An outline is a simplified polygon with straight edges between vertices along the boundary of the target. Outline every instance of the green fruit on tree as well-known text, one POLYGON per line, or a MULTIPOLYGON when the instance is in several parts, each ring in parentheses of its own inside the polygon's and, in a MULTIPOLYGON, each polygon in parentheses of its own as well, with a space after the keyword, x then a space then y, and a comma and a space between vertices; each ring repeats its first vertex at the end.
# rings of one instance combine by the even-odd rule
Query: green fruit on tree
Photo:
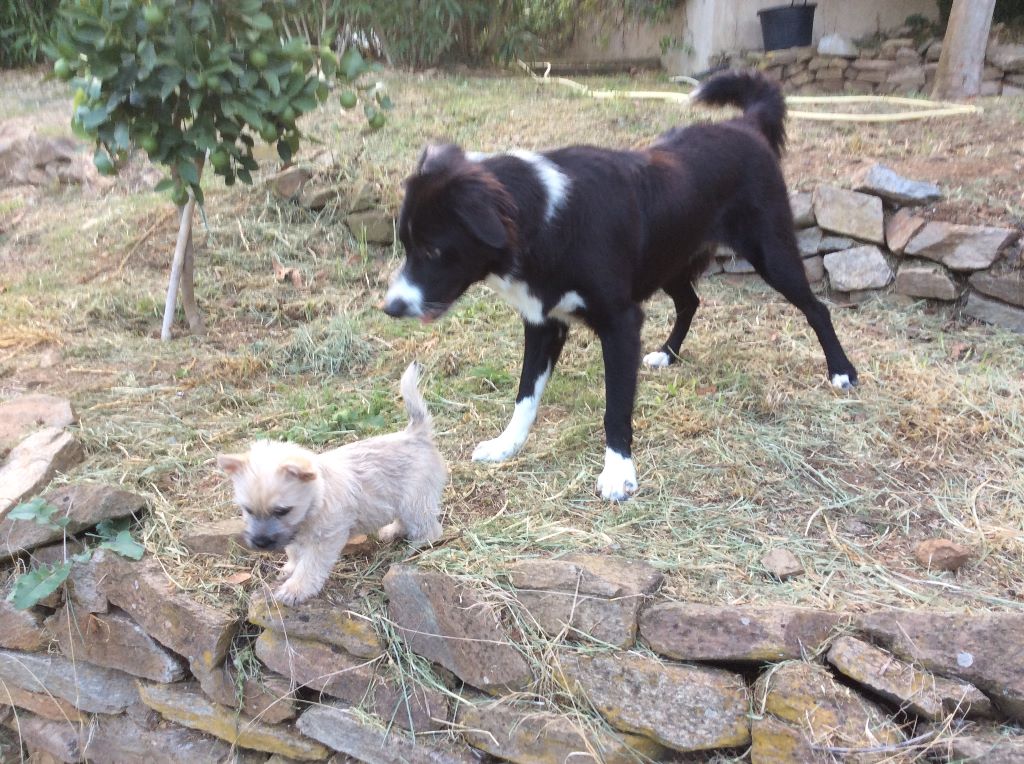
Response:
POLYGON ((143 17, 149 26, 155 26, 161 24, 164 20, 164 13, 157 5, 148 5, 143 10, 143 17))
POLYGON ((317 86, 315 94, 318 101, 323 102, 327 98, 329 94, 329 90, 327 86, 324 82, 320 82, 317 86))
POLYGON ((230 157, 227 151, 223 149, 218 149, 211 154, 210 161, 215 170, 221 171, 227 168, 230 164, 230 157))
POLYGON ((357 104, 358 99, 356 93, 352 91, 344 91, 340 97, 340 103, 343 108, 348 109, 354 108, 357 104))
POLYGON ((369 119, 369 125, 373 130, 377 130, 383 127, 386 121, 385 115, 381 112, 377 112, 369 119))
POLYGON ((258 69, 263 69, 268 65, 269 61, 268 55, 264 51, 257 49, 250 52, 249 59, 251 64, 258 69))
POLYGON ((171 198, 174 204, 180 207, 185 205, 189 200, 189 194, 186 186, 180 184, 175 186, 174 190, 172 193, 171 198))
POLYGON ((271 124, 267 124, 260 130, 260 134, 264 141, 271 144, 277 140, 279 134, 277 128, 271 124))
POLYGON ((108 154, 101 149, 98 149, 94 155, 94 164, 100 174, 106 176, 113 175, 115 172, 114 164, 108 154))
POLYGON ((58 58, 54 64, 54 73, 56 77, 62 80, 67 80, 71 78, 73 71, 69 62, 63 58, 58 58))
POLYGON ((281 119, 288 125, 293 125, 297 117, 297 114, 293 107, 287 105, 281 112, 281 119))
POLYGON ((140 147, 148 153, 146 154, 153 155, 158 150, 159 142, 155 135, 147 134, 142 137, 139 141, 140 147))

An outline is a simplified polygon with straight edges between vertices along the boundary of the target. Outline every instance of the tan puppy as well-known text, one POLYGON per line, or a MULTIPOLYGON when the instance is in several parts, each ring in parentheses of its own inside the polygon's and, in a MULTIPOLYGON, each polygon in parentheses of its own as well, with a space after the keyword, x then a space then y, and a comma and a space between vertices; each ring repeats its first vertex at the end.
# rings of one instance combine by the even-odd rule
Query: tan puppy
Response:
POLYGON ((433 442, 430 416, 417 386, 417 366, 412 363, 401 377, 401 390, 410 422, 404 431, 359 441, 321 454, 288 442, 255 441, 246 454, 218 455, 218 465, 231 477, 236 501, 245 519, 244 539, 250 547, 261 550, 286 550, 288 560, 280 574, 286 579, 275 591, 276 599, 291 606, 318 594, 351 534, 375 533, 386 542, 404 535, 412 544, 432 543, 440 537, 439 502, 448 475, 444 461, 433 442))

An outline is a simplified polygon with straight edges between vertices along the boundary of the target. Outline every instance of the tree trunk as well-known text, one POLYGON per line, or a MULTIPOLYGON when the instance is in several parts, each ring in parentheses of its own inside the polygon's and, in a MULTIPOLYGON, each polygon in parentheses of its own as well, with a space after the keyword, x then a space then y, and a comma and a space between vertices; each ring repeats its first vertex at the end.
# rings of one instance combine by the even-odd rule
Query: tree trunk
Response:
POLYGON ((986 51, 996 0, 954 0, 943 44, 934 87, 932 93, 932 98, 943 99, 979 95, 986 51))
POLYGON ((191 334, 202 337, 205 333, 205 326, 195 298, 194 287, 194 254, 192 225, 190 225, 184 258, 180 284, 182 304, 191 334))
MULTIPOLYGON (((188 202, 180 208, 180 217, 179 228, 166 298, 161 334, 161 340, 165 342, 171 340, 171 327, 173 323, 179 285, 182 292, 182 302, 191 331, 196 334, 202 334, 205 329, 194 298, 194 253, 192 231, 192 225, 196 200, 190 191, 188 202)), ((197 174, 201 177, 206 158, 202 158, 197 161, 197 174)))

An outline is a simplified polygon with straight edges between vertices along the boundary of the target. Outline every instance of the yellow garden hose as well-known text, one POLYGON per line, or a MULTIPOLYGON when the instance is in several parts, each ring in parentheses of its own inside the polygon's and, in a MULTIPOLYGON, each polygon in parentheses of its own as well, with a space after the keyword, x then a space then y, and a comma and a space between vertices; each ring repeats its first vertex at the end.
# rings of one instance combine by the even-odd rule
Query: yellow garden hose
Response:
MULTIPOLYGON (((894 96, 853 95, 849 96, 786 96, 787 106, 818 104, 858 104, 871 103, 918 107, 912 110, 886 113, 855 113, 806 111, 788 109, 787 116, 796 119, 823 121, 864 122, 868 123, 897 122, 943 117, 981 114, 983 110, 973 105, 894 96)), ((645 91, 594 89, 568 78, 550 75, 551 62, 537 62, 530 64, 519 60, 517 64, 535 80, 544 84, 559 84, 594 98, 603 99, 658 100, 683 104, 690 103, 690 93, 670 91, 645 91), (544 75, 538 75, 532 69, 543 65, 545 69, 544 75)))

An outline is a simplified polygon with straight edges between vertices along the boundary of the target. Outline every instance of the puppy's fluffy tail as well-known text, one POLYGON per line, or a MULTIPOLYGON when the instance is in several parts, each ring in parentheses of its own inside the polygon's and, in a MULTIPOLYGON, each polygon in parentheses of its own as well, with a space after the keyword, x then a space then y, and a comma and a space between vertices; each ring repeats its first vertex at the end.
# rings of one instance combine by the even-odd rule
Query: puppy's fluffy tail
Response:
POLYGON ((418 389, 419 365, 413 361, 402 375, 400 383, 400 390, 410 422, 409 429, 422 429, 429 433, 431 429, 431 418, 424 399, 418 389))
POLYGON ((786 140, 784 121, 786 114, 785 100, 778 85, 760 74, 752 72, 726 72, 715 76, 704 83, 690 97, 696 101, 713 105, 734 105, 742 108, 745 118, 753 123, 765 137, 776 154, 781 156, 786 140))

